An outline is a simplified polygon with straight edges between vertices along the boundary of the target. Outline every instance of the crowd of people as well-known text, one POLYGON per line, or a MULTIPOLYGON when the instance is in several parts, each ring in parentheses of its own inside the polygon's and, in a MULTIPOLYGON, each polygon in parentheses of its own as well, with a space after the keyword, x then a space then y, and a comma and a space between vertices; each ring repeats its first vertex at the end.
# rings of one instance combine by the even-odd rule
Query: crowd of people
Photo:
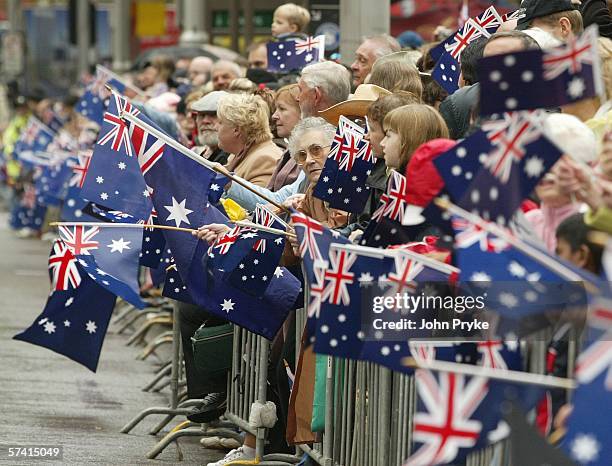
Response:
MULTIPOLYGON (((293 73, 280 75, 268 71, 266 42, 250 43, 244 63, 219 59, 154 56, 138 71, 127 77, 137 92, 127 87, 125 93, 137 107, 169 135, 213 164, 217 169, 241 178, 241 183, 228 181, 222 202, 235 221, 247 217, 265 197, 304 214, 358 244, 386 191, 389 177, 396 171, 407 178, 407 194, 430 202, 439 191, 439 178, 428 171, 432 161, 481 127, 480 101, 479 60, 483 57, 558 46, 576 38, 590 23, 599 25, 602 72, 608 93, 612 92, 612 16, 605 1, 587 0, 582 2, 525 0, 526 16, 505 22, 495 34, 472 41, 461 55, 460 89, 450 95, 431 76, 435 61, 429 53, 439 42, 425 43, 414 34, 402 36, 404 49, 396 38, 383 34, 363 38, 349 67, 331 60, 315 63, 293 73), (332 208, 313 193, 334 142, 340 115, 367 129, 366 137, 375 161, 367 179, 369 198, 360 214, 332 208)), ((549 110, 545 126, 563 154, 520 207, 526 224, 548 252, 596 275, 604 274, 604 245, 594 239, 593 232, 612 233, 612 112, 606 104, 586 120, 555 109, 549 110)), ((11 154, 31 114, 51 128, 57 124, 86 150, 96 142, 98 126, 76 111, 77 95, 55 100, 33 95, 12 95, 13 117, 2 133, 3 167, 2 196, 9 207, 23 201, 33 177, 11 154)), ((189 398, 202 400, 186 418, 195 423, 210 423, 222 417, 227 405, 227 372, 202 378, 195 364, 191 338, 199 328, 225 325, 225 320, 194 304, 180 303, 182 345, 189 398)), ((273 341, 268 378, 268 399, 276 403, 278 420, 268 433, 267 449, 271 452, 292 452, 292 446, 285 434, 289 416, 290 387, 287 372, 297 375, 295 335, 302 332, 291 314, 273 341)), ((275 10, 271 31, 272 41, 307 37, 310 15, 305 8, 288 3, 275 10)), ((237 460, 255 459, 255 437, 247 433, 243 442, 216 437, 201 439, 205 448, 232 449, 225 458, 208 466, 221 466, 237 460)), ((224 224, 197 225, 197 237, 212 244, 232 229, 224 224)), ((301 262, 297 238, 291 234, 280 264, 298 269, 301 262)), ((53 229, 46 225, 58 215, 51 209, 42 225, 21 227, 17 233, 22 236, 44 236, 53 229)), ((425 224, 411 241, 419 242, 440 234, 435 225, 425 224)), ((561 426, 571 407, 563 396, 554 409, 562 416, 554 421, 561 426)), ((567 377, 567 363, 550 366, 550 374, 567 377)), ((142 293, 150 292, 150 279, 142 283, 142 293)), ((430 257, 440 258, 438 248, 430 257)))

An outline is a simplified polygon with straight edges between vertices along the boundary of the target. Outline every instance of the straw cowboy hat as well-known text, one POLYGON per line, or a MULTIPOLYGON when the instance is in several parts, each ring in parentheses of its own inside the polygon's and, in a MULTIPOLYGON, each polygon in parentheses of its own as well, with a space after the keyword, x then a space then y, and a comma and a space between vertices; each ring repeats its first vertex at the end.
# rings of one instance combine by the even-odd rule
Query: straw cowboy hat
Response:
POLYGON ((379 86, 371 84, 362 84, 357 87, 354 94, 350 96, 348 100, 339 103, 322 111, 317 112, 322 117, 330 123, 337 126, 341 115, 348 116, 358 116, 362 117, 366 116, 368 110, 371 104, 379 98, 392 94, 389 91, 379 86))

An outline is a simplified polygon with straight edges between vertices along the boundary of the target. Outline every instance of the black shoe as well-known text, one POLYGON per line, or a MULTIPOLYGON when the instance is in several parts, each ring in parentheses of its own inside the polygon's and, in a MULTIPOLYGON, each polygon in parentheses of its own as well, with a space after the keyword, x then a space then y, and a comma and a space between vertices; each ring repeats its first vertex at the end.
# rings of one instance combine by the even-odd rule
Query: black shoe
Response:
POLYGON ((186 416, 188 420, 195 423, 207 423, 219 418, 225 411, 227 404, 226 393, 210 393, 204 398, 203 402, 200 406, 194 407, 191 413, 186 416))

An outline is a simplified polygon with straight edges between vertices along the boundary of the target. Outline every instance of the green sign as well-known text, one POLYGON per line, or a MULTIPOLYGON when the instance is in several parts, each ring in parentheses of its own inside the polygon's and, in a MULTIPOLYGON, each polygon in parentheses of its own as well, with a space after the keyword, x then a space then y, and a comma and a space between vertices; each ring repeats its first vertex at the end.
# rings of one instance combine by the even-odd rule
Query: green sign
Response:
MULTIPOLYGON (((253 17, 253 23, 255 27, 262 28, 271 27, 273 16, 273 10, 266 10, 264 11, 255 11, 253 17)), ((228 28, 230 16, 228 10, 217 10, 213 12, 213 18, 212 22, 213 28, 228 28)), ((238 19, 239 26, 244 26, 244 14, 241 12, 238 19)))

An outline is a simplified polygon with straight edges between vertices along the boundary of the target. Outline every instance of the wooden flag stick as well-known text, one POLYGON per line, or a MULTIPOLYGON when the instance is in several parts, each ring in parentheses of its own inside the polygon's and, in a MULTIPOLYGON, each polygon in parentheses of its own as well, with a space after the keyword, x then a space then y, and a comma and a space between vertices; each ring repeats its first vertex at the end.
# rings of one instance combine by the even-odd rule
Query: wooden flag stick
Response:
POLYGON ((442 361, 418 361, 412 357, 403 357, 402 364, 407 367, 426 369, 441 372, 445 372, 484 377, 497 380, 554 388, 559 388, 571 390, 576 388, 577 384, 575 380, 553 376, 529 373, 525 372, 503 369, 495 369, 486 367, 442 361))
POLYGON ((120 118, 127 120, 166 142, 170 146, 184 155, 196 162, 210 169, 227 177, 267 202, 273 205, 280 210, 290 214, 292 212, 287 208, 279 203, 249 186, 245 180, 231 173, 223 167, 221 168, 217 165, 213 164, 206 159, 169 137, 165 134, 130 113, 122 112, 120 118))
POLYGON ((239 226, 253 229, 271 233, 296 238, 296 235, 290 232, 261 225, 252 222, 246 221, 235 221, 231 223, 239 226))
POLYGON ((585 288, 590 292, 594 294, 600 294, 600 292, 594 284, 583 279, 584 278, 529 244, 514 237, 495 224, 485 221, 480 217, 465 210, 457 206, 446 199, 440 198, 435 198, 434 201, 437 206, 472 223, 476 224, 483 229, 499 237, 533 259, 568 281, 580 282, 584 282, 585 288))
POLYGON ((85 226, 92 227, 115 228, 137 228, 144 229, 146 228, 155 229, 177 231, 192 233, 197 231, 196 229, 168 226, 164 225, 148 224, 117 223, 103 222, 52 222, 49 226, 85 226))

